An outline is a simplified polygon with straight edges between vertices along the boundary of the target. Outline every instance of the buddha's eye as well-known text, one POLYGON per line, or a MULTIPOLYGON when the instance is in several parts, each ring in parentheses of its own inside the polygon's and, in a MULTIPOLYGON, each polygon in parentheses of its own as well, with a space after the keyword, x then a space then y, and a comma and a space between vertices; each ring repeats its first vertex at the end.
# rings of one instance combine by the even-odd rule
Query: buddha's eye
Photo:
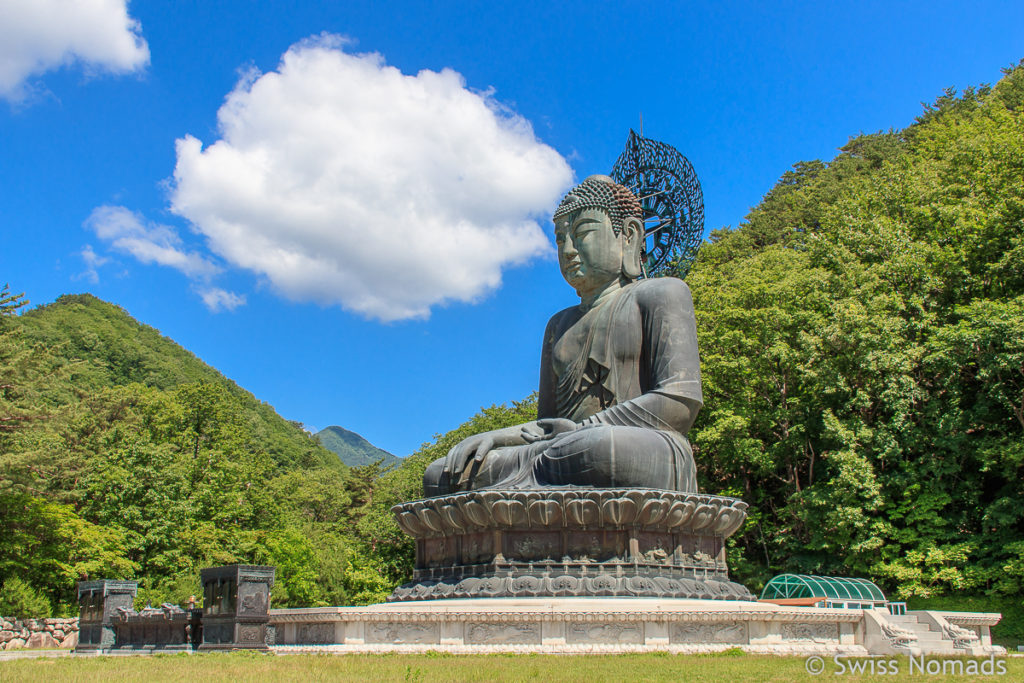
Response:
POLYGON ((574 239, 581 240, 587 235, 597 230, 597 227, 593 223, 588 223, 577 226, 573 231, 574 239))
POLYGON ((572 228, 573 240, 582 240, 586 235, 598 230, 600 226, 598 222, 592 219, 584 218, 575 223, 572 228))

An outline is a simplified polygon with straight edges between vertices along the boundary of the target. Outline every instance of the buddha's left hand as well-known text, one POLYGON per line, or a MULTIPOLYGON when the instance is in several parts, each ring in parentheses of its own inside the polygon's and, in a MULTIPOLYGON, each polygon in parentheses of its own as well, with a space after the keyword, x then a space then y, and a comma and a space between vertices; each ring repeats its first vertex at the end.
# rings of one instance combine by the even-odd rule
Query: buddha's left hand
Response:
POLYGON ((468 437, 460 442, 450 450, 446 457, 444 469, 454 481, 460 477, 471 460, 481 462, 487 454, 496 445, 495 432, 486 432, 468 437))
POLYGON ((528 443, 533 443, 544 440, 549 440, 563 433, 573 431, 577 429, 579 425, 571 420, 564 418, 543 418, 523 426, 521 433, 522 439, 528 443))

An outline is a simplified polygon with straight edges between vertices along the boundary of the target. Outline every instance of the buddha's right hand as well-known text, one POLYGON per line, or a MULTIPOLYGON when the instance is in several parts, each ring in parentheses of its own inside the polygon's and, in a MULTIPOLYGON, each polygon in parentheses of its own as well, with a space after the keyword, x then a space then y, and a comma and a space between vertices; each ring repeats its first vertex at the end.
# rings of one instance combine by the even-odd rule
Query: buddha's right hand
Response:
POLYGON ((539 441, 551 439, 561 434, 573 431, 577 429, 579 425, 571 420, 564 418, 543 418, 524 425, 521 431, 521 437, 527 443, 534 443, 539 441))
POLYGON ((489 451, 495 447, 495 440, 490 433, 487 432, 468 437, 452 448, 447 454, 443 471, 448 473, 452 481, 457 480, 471 460, 482 461, 489 451))

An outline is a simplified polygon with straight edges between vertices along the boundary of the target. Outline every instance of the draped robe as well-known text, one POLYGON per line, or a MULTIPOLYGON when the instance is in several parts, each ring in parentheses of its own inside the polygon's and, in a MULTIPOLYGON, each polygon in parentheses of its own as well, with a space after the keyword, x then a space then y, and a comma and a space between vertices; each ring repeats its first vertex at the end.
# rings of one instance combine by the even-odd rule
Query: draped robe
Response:
POLYGON ((577 429, 537 443, 493 448, 480 463, 470 463, 454 486, 442 476, 443 458, 431 465, 425 476, 426 495, 439 495, 457 490, 562 487, 637 487, 697 492, 691 446, 685 436, 702 403, 698 350, 692 300, 686 283, 676 278, 655 278, 629 284, 587 311, 576 305, 553 315, 546 328, 542 352, 538 418, 564 417, 580 424, 577 429))

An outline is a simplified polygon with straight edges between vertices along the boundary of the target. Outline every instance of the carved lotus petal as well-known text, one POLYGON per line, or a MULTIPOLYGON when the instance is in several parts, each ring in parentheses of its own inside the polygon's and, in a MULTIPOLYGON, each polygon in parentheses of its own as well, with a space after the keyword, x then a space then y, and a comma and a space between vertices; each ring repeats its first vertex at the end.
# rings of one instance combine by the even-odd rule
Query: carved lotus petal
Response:
POLYGON ((731 507, 721 509, 712 532, 728 537, 741 526, 745 519, 745 511, 731 507))
POLYGON ((645 594, 654 592, 656 589, 656 585, 650 578, 644 577, 630 577, 626 582, 628 589, 637 594, 645 594))
POLYGON ((640 512, 638 521, 641 525, 648 526, 652 526, 656 524, 664 518, 668 510, 668 506, 663 501, 655 499, 650 499, 643 502, 640 512))
POLYGON ((404 511, 396 514, 396 521, 402 529, 409 535, 413 537, 418 537, 423 535, 427 530, 420 521, 417 515, 409 511, 404 511))
POLYGON ((553 591, 567 593, 574 593, 578 588, 580 583, 580 579, 569 575, 563 575, 550 579, 550 586, 553 591))
POLYGON ((690 501, 680 501, 672 504, 666 516, 664 523, 668 528, 683 527, 688 523, 694 511, 695 507, 694 503, 690 501))
POLYGON ((491 510, 495 520, 501 525, 510 527, 524 525, 528 519, 526 507, 523 503, 517 500, 498 500, 492 504, 491 510))
POLYGON ((483 581, 477 577, 471 577, 461 580, 455 587, 454 594, 466 597, 472 597, 483 581))
POLYGON ((717 509, 711 505, 701 504, 696 509, 691 520, 690 527, 693 531, 701 530, 710 525, 715 520, 717 509))
POLYGON ((437 511, 425 506, 419 513, 419 518, 422 523, 431 530, 435 532, 442 533, 447 528, 437 511))
POLYGON ((548 527, 558 525, 562 519, 562 507, 556 501, 548 500, 537 500, 530 503, 529 510, 530 521, 535 525, 548 527))
POLYGON ((527 592, 534 592, 539 590, 542 586, 542 581, 540 578, 532 576, 521 576, 512 580, 511 584, 511 588, 514 593, 527 592))
POLYGON ((623 497, 627 498, 631 500, 636 503, 638 507, 642 506, 644 501, 649 498, 649 494, 645 492, 637 490, 627 491, 623 497))
POLYGON ((484 506, 490 508, 496 501, 505 500, 506 496, 503 492, 493 491, 485 491, 479 494, 479 500, 484 506))
POLYGON ((566 508, 566 513, 569 519, 578 526, 592 526, 598 524, 600 517, 600 511, 596 502, 588 499, 576 499, 567 503, 566 508))
POLYGON ((434 596, 441 597, 447 596, 453 592, 453 585, 446 583, 437 583, 430 589, 430 594, 434 596))
POLYGON ((487 527, 491 522, 491 518, 485 506, 479 502, 474 500, 462 499, 459 504, 463 517, 471 523, 481 527, 487 527))
POLYGON ((458 530, 463 531, 466 529, 467 525, 462 513, 453 505, 443 505, 440 509, 440 514, 443 520, 450 526, 458 530))
POLYGON ((604 502, 601 508, 602 516, 603 520, 616 526, 621 526, 631 524, 636 520, 637 512, 637 506, 635 502, 628 498, 613 498, 604 502))

